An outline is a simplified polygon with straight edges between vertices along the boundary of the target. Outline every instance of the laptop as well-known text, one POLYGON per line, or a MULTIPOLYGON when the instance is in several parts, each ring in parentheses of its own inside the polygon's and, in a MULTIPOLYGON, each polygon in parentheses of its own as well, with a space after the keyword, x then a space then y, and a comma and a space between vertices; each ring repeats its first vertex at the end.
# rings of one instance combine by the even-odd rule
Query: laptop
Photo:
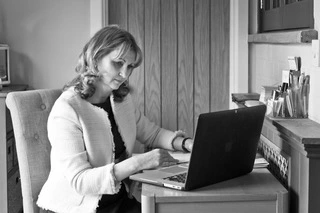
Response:
POLYGON ((152 170, 145 170, 130 176, 130 179, 142 182, 170 188, 187 191, 235 178, 250 173, 253 169, 256 154, 266 110, 266 105, 260 105, 256 106, 201 114, 198 118, 196 131, 194 137, 194 143, 189 162, 178 164, 168 167, 164 167, 152 170))

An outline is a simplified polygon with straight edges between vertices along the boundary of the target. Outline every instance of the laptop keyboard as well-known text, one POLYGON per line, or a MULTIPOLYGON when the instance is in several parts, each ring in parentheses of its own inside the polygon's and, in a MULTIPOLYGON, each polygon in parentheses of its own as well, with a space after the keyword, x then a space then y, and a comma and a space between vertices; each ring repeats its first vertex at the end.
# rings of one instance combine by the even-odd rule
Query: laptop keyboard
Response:
POLYGON ((184 183, 186 180, 187 173, 183 173, 176 175, 165 178, 163 179, 177 182, 184 183))

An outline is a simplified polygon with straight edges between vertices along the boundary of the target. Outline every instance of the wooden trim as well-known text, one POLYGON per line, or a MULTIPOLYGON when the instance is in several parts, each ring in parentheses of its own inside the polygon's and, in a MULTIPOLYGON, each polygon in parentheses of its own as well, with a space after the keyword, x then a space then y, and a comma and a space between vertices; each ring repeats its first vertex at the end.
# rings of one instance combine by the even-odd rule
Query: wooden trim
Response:
POLYGON ((318 39, 318 30, 309 29, 307 30, 288 31, 284 32, 264 33, 254 34, 250 34, 248 37, 248 42, 251 43, 264 43, 281 44, 285 44, 306 43, 311 43, 312 40, 318 39))
MULTIPOLYGON (((244 92, 248 92, 248 55, 249 53, 247 40, 248 32, 247 32, 249 20, 248 19, 248 13, 249 4, 248 0, 244 0, 240 3, 237 1, 230 1, 230 68, 230 74, 229 78, 230 78, 229 90, 230 94, 244 92)), ((229 107, 232 108, 232 100, 230 95, 229 107)))
POLYGON ((108 16, 108 24, 114 24, 119 25, 119 27, 123 29, 128 30, 128 6, 128 0, 108 0, 108 9, 106 12, 106 16, 108 16))
POLYGON ((108 0, 90 0, 90 36, 94 36, 92 35, 107 24, 105 23, 108 23, 108 20, 106 14, 107 14, 106 12, 108 9, 108 0))

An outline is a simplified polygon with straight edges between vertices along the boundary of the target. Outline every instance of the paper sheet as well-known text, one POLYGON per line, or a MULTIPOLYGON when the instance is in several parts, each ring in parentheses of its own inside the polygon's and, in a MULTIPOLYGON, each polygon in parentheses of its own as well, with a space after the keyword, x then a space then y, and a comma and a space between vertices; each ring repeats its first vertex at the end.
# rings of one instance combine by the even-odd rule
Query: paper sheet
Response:
POLYGON ((270 164, 262 157, 260 158, 256 158, 254 164, 254 168, 265 168, 270 164))

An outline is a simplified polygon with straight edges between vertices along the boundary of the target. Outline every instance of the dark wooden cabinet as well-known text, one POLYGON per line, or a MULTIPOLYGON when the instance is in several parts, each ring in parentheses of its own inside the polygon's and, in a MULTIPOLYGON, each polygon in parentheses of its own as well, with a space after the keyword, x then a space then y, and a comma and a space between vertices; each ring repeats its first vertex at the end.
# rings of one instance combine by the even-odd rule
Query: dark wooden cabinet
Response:
POLYGON ((8 93, 12 91, 19 91, 24 90, 28 87, 25 85, 11 85, 3 88, 0 92, 0 199, 0 212, 7 213, 18 213, 22 212, 23 206, 22 201, 21 186, 18 162, 15 146, 15 142, 13 130, 10 113, 5 104, 5 100, 8 93))
POLYGON ((320 201, 319 203, 320 194, 320 124, 308 119, 275 119, 268 117, 266 117, 263 128, 259 150, 270 163, 269 169, 287 188, 289 192, 290 207, 289 210, 290 213, 318 213, 320 208, 320 201))
POLYGON ((308 28, 312 29, 314 27, 313 8, 313 0, 262 0, 264 1, 259 1, 261 5, 259 10, 260 26, 260 32, 264 32, 273 31, 299 29, 308 28))

